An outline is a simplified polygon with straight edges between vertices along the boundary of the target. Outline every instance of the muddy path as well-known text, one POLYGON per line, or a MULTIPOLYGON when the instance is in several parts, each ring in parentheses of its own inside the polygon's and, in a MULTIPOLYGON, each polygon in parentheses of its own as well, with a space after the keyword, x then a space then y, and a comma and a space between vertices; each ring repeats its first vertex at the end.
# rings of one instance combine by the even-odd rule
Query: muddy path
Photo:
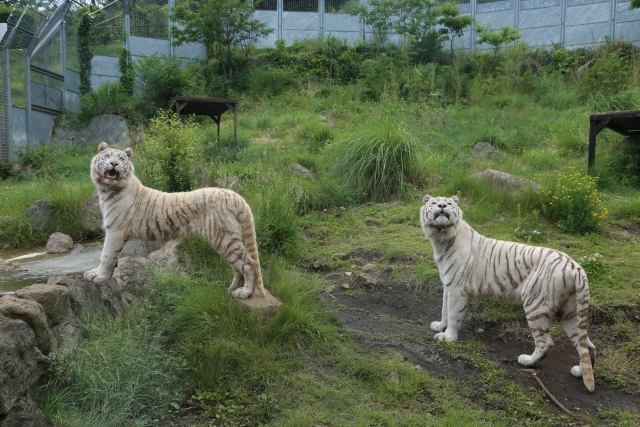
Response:
MULTIPOLYGON (((477 375, 473 368, 438 351, 429 326, 432 321, 440 320, 442 297, 441 290, 411 289, 404 283, 395 282, 389 273, 380 271, 373 274, 380 283, 373 287, 360 284, 354 278, 335 272, 324 274, 330 283, 324 294, 330 305, 343 321, 343 327, 360 333, 359 342, 365 347, 386 348, 402 354, 405 359, 438 376, 445 376, 463 380, 477 375), (348 290, 342 287, 348 285, 348 290)), ((571 375, 570 370, 579 360, 577 352, 568 339, 564 337, 554 337, 555 346, 549 355, 534 368, 538 376, 553 395, 567 408, 577 414, 590 414, 598 418, 599 412, 615 409, 633 412, 640 412, 640 396, 628 394, 603 381, 596 380, 596 390, 590 394, 584 386, 582 380, 571 375)), ((540 388, 530 373, 522 371, 525 367, 516 363, 519 354, 530 354, 534 348, 533 340, 525 327, 518 329, 480 321, 472 312, 467 312, 459 338, 462 341, 481 341, 486 358, 500 363, 510 380, 525 387, 540 388)), ((561 410, 548 398, 548 411, 561 414, 561 410)), ((592 326, 589 334, 598 334, 597 326, 592 326)), ((527 325, 523 315, 522 324, 527 325)))

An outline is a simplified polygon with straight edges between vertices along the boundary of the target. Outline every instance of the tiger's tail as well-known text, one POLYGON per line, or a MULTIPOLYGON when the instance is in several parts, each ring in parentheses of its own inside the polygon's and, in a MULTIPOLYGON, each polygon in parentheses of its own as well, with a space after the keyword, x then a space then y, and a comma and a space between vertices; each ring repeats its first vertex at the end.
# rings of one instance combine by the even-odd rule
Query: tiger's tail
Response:
POLYGON ((249 205, 245 201, 245 206, 240 216, 241 222, 241 226, 246 250, 248 254, 257 264, 255 275, 255 289, 264 297, 266 297, 266 292, 263 284, 260 265, 257 241, 255 229, 254 219, 249 205))
POLYGON ((590 341, 587 333, 589 320, 588 319, 588 313, 590 297, 588 287, 588 280, 584 270, 579 269, 576 285, 576 318, 578 338, 578 343, 577 348, 580 358, 580 364, 584 384, 589 391, 595 390, 595 385, 593 369, 596 357, 595 347, 590 341))

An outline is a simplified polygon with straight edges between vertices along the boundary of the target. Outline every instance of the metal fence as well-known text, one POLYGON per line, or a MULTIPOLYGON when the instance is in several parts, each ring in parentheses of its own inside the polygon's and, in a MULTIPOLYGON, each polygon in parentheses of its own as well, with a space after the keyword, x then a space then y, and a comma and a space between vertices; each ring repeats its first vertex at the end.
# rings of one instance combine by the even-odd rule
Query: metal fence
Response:
POLYGON ((36 0, 17 0, 0 37, 0 73, 3 83, 0 89, 0 159, 7 161, 15 160, 15 153, 20 146, 33 142, 48 140, 54 116, 64 110, 66 98, 69 105, 78 105, 79 94, 73 83, 76 79, 70 74, 78 70, 77 49, 77 25, 71 22, 79 13, 69 13, 72 5, 70 0, 53 0, 46 3, 36 0), (65 53, 69 50, 74 53, 69 56, 65 53), (71 37, 66 38, 68 28, 71 37))

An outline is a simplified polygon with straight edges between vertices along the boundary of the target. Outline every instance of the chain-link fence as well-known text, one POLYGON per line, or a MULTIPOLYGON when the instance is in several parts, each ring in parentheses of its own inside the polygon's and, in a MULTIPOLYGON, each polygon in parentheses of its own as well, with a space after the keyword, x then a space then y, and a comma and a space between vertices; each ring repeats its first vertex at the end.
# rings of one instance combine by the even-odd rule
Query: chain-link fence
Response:
POLYGON ((93 13, 93 24, 91 28, 91 48, 94 55, 119 57, 121 53, 125 37, 124 26, 124 19, 125 15, 124 10, 125 4, 123 0, 117 0, 110 3, 93 13))
POLYGON ((167 40, 169 36, 169 15, 168 11, 169 5, 168 0, 133 0, 131 11, 131 35, 135 36, 153 38, 167 40))
POLYGON ((360 6, 360 0, 325 0, 324 5, 325 13, 329 13, 348 14, 354 9, 360 6))
POLYGON ((286 12, 318 12, 319 9, 318 0, 283 0, 283 10, 286 12))

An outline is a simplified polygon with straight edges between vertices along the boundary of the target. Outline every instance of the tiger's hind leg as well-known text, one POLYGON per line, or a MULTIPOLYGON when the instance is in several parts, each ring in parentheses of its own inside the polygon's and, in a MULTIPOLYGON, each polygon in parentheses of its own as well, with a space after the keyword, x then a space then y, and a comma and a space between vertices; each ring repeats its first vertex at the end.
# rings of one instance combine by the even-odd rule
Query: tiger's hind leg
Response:
MULTIPOLYGON (((559 322, 560 328, 564 331, 569 338, 580 355, 585 352, 581 348, 586 346, 588 350, 589 358, 592 370, 595 366, 596 358, 596 349, 592 342, 589 339, 585 331, 581 332, 578 327, 575 315, 575 311, 563 315, 559 322)), ((576 377, 582 378, 583 374, 583 370, 581 364, 573 366, 571 370, 572 375, 576 377)))
POLYGON ((535 349, 532 355, 521 354, 518 358, 518 363, 525 366, 533 366, 543 359, 553 347, 553 341, 549 331, 550 320, 546 311, 546 305, 541 303, 541 306, 526 315, 530 329, 535 341, 535 349))
POLYGON ((250 297, 253 293, 255 285, 256 272, 259 267, 257 262, 249 256, 240 237, 231 237, 214 242, 214 247, 218 253, 224 257, 234 270, 234 278, 229 290, 233 297, 243 299, 250 297))

